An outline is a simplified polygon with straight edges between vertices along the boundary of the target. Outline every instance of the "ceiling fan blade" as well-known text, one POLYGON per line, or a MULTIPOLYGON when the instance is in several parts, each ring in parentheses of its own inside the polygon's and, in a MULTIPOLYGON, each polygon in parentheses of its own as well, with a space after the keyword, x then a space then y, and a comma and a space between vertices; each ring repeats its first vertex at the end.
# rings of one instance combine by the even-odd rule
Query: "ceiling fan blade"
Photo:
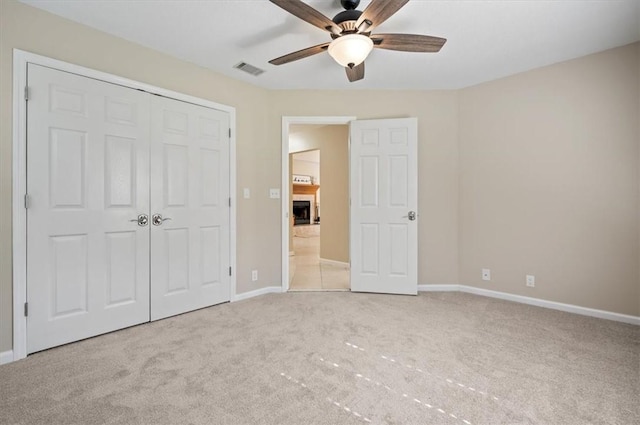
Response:
POLYGON ((317 45, 294 52, 288 54, 269 61, 272 65, 280 65, 284 64, 308 57, 326 51, 330 42, 317 45))
POLYGON ((410 0, 372 0, 371 2, 363 12, 357 21, 355 25, 356 28, 360 28, 361 24, 366 21, 370 21, 372 23, 366 27, 368 31, 381 24, 394 14, 410 0))
POLYGON ((352 68, 346 67, 345 68, 347 76, 350 82, 354 82, 360 80, 364 78, 364 73, 365 69, 364 62, 362 62, 362 63, 352 68))
POLYGON ((300 0, 270 0, 271 2, 297 17, 317 27, 335 34, 339 35, 343 30, 330 19, 315 9, 300 0))
POLYGON ((446 42, 447 40, 444 38, 422 35, 408 34, 374 34, 370 37, 374 43, 374 47, 384 49, 411 52, 438 52, 446 42))

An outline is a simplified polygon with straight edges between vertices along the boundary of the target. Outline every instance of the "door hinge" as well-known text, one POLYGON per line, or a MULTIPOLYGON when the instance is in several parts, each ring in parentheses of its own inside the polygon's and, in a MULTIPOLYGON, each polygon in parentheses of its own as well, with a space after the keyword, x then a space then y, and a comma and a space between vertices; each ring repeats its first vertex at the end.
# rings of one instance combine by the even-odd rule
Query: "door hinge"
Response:
POLYGON ((29 87, 27 86, 25 86, 24 91, 24 97, 25 101, 28 101, 29 99, 29 87))
POLYGON ((232 133, 231 132, 231 128, 229 128, 228 131, 229 138, 231 138, 232 133))
POLYGON ((229 199, 228 204, 230 208, 231 206, 231 201, 232 203, 231 198, 230 196, 229 199))
POLYGON ((230 265, 229 270, 229 276, 232 276, 232 268, 230 265))
POLYGON ((24 305, 24 316, 27 317, 28 315, 28 302, 25 302, 24 305))
POLYGON ((25 194, 24 197, 24 207, 25 209, 29 209, 31 204, 29 195, 27 194, 25 194))

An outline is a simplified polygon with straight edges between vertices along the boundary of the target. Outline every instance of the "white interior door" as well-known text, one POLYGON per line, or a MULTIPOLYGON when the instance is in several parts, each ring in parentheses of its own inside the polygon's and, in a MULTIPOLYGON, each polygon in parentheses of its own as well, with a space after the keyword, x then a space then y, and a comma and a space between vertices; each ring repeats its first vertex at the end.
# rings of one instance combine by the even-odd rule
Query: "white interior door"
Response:
POLYGON ((28 102, 27 187, 30 204, 27 210, 27 297, 29 308, 27 320, 27 349, 29 353, 143 322, 149 321, 149 226, 139 226, 135 218, 148 212, 149 186, 148 178, 149 94, 45 67, 29 64, 28 71, 30 97, 28 102))
POLYGON ((350 222, 351 264, 351 291, 417 295, 417 118, 403 119, 365 120, 352 121, 350 127, 350 180, 351 202, 350 222))
POLYGON ((151 111, 153 125, 151 149, 151 208, 150 212, 151 228, 151 316, 153 320, 216 304, 230 300, 229 216, 230 212, 229 197, 229 113, 166 98, 153 96, 151 111))

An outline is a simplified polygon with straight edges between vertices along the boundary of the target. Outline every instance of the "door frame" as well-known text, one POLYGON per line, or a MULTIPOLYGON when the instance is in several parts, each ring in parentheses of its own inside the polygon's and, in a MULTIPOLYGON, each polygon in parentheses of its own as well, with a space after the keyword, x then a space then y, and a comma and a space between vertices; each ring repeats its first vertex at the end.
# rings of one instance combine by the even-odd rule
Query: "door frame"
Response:
MULTIPOLYGON (((27 169, 26 154, 26 138, 27 110, 26 106, 27 64, 31 63, 130 88, 222 111, 229 113, 231 134, 230 141, 230 166, 229 179, 231 203, 230 210, 230 266, 236 271, 236 111, 233 107, 140 82, 17 49, 13 49, 13 117, 12 128, 13 132, 12 185, 12 258, 13 273, 12 277, 13 307, 13 361, 25 358, 27 351, 27 321, 24 315, 24 306, 27 300, 27 240, 26 236, 27 228, 25 202, 27 169)), ((230 276, 230 301, 236 301, 236 272, 230 276)))
POLYGON ((290 217, 289 202, 291 195, 289 192, 290 188, 289 175, 289 127, 293 124, 311 124, 340 125, 347 125, 352 121, 358 118, 355 116, 282 116, 282 178, 281 182, 282 222, 282 240, 281 245, 282 267, 282 292, 287 292, 289 289, 289 224, 290 217))

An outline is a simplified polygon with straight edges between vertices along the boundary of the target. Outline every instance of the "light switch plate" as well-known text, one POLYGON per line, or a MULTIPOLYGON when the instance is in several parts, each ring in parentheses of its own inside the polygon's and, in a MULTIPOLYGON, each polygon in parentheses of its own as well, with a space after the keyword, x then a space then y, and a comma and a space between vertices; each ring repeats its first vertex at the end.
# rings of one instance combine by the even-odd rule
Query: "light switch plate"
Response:
POLYGON ((271 188, 269 194, 271 199, 279 199, 280 197, 280 189, 278 188, 271 188))
POLYGON ((244 188, 243 191, 243 195, 244 199, 249 199, 250 197, 250 189, 248 188, 244 188))
POLYGON ((526 286, 531 287, 535 287, 535 276, 533 275, 526 275, 526 286))

